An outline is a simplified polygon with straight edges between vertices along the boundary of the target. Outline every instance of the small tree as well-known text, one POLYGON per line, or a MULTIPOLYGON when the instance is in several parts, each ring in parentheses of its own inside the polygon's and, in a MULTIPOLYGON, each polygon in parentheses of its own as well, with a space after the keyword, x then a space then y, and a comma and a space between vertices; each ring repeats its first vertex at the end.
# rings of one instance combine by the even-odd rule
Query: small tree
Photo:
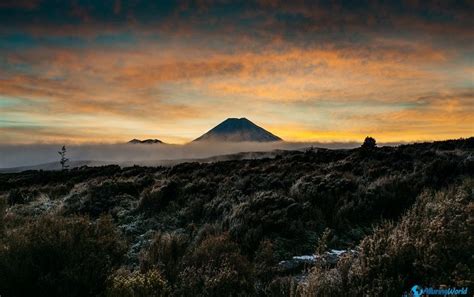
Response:
POLYGON ((61 157, 60 162, 62 170, 65 170, 70 167, 69 166, 67 163, 69 160, 70 159, 66 158, 66 151, 67 151, 65 146, 63 144, 61 151, 58 152, 58 153, 61 157))
POLYGON ((376 140, 374 138, 367 136, 364 141, 364 142, 361 147, 365 149, 374 149, 376 146, 376 140))
POLYGON ((331 234, 331 230, 328 228, 326 228, 319 238, 318 241, 316 248, 316 254, 320 256, 325 254, 327 252, 328 248, 329 241, 331 234))

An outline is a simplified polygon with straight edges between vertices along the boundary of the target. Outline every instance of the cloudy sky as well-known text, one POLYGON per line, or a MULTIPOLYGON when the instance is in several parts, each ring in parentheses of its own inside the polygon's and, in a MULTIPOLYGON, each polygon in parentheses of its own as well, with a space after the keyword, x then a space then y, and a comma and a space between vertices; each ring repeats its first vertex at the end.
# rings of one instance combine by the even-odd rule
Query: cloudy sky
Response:
POLYGON ((379 4, 375 1, 362 1, 363 5, 350 4, 357 1, 200 1, 86 0, 64 1, 40 0, 1 0, 0 8, 0 144, 33 143, 84 143, 123 142, 133 138, 158 138, 169 143, 184 143, 197 137, 228 117, 246 117, 288 141, 360 141, 368 134, 383 142, 427 140, 466 137, 474 135, 474 9, 472 1, 396 1, 379 4))

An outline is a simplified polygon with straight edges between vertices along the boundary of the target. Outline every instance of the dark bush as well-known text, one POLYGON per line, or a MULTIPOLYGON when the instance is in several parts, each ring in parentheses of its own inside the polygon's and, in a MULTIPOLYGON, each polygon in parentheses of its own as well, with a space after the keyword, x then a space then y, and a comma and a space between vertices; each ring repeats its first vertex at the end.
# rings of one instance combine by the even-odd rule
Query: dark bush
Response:
POLYGON ((458 162, 456 162, 451 159, 443 158, 439 157, 434 160, 426 166, 425 171, 424 178, 424 182, 434 187, 440 187, 448 185, 452 180, 453 176, 457 176, 458 166, 458 162))
POLYGON ((273 242, 267 239, 262 241, 259 246, 255 254, 254 262, 255 264, 255 271, 256 277, 264 283, 268 283, 274 277, 278 260, 276 256, 274 250, 273 242))
POLYGON ((301 178, 295 182, 290 191, 291 194, 301 200, 310 202, 313 207, 321 211, 322 218, 328 224, 332 225, 336 223, 337 217, 334 216, 335 212, 342 207, 346 203, 352 201, 358 187, 358 182, 352 175, 333 174, 323 175, 308 175, 301 178))
POLYGON ((337 227, 342 229, 351 223, 362 224, 368 224, 379 218, 390 219, 396 219, 408 208, 413 204, 417 195, 421 190, 416 183, 412 182, 413 177, 408 175, 392 175, 379 178, 367 185, 367 187, 359 187, 358 192, 354 193, 353 198, 344 201, 338 205, 334 218, 338 223, 337 227))
POLYGON ((298 290, 298 283, 294 277, 288 276, 283 277, 277 277, 273 279, 270 283, 265 289, 265 296, 278 297, 297 297, 301 296, 300 290, 298 290))
POLYGON ((268 192, 259 192, 246 201, 235 207, 229 219, 229 228, 231 236, 244 247, 246 253, 253 254, 253 253, 265 235, 270 236, 274 233, 284 237, 295 238, 304 236, 304 229, 302 223, 298 218, 301 213, 302 207, 296 203, 294 199, 276 193, 268 192))
POLYGON ((112 269, 121 263, 125 247, 118 235, 110 219, 101 219, 94 223, 84 218, 65 218, 46 216, 9 233, 0 249, 0 291, 3 295, 11 297, 20 296, 78 296, 95 296, 104 292, 105 282, 112 269))
POLYGON ((56 185, 52 187, 48 187, 47 190, 47 192, 51 199, 57 199, 64 195, 68 194, 71 189, 73 185, 69 184, 59 184, 61 185, 56 185))
POLYGON ((29 202, 33 200, 36 193, 36 191, 31 192, 26 190, 18 189, 14 189, 9 192, 7 199, 8 204, 11 205, 20 204, 24 204, 29 202))
POLYGON ((374 149, 376 146, 376 140, 374 138, 367 136, 364 141, 361 147, 362 148, 367 150, 374 149))
POLYGON ((136 187, 133 183, 120 181, 106 180, 106 181, 88 186, 85 191, 80 191, 73 194, 65 200, 64 208, 65 214, 84 214, 96 218, 103 214, 111 214, 115 207, 122 205, 125 206, 130 203, 131 200, 134 200, 134 196, 138 196, 138 192, 136 187))
POLYGON ((5 220, 4 218, 7 205, 6 199, 5 198, 0 196, 0 239, 0 246, 2 240, 4 236, 5 224, 5 220))
POLYGON ((170 233, 162 232, 158 232, 154 237, 152 243, 143 256, 141 264, 142 269, 146 270, 155 267, 159 268, 170 282, 173 283, 176 281, 182 259, 187 249, 189 243, 189 239, 187 235, 174 232, 170 233))
POLYGON ((151 212, 157 212, 163 210, 172 200, 177 198, 179 193, 179 184, 175 181, 171 180, 162 182, 161 181, 156 184, 151 188, 146 189, 142 194, 139 203, 138 208, 140 211, 151 212))
POLYGON ((183 269, 180 275, 180 282, 177 289, 179 296, 190 296, 194 297, 203 296, 214 297, 227 296, 231 297, 238 296, 251 296, 254 291, 254 287, 253 271, 251 265, 245 257, 241 255, 238 246, 230 240, 228 236, 224 234, 219 236, 211 237, 205 240, 185 257, 183 265, 183 269))

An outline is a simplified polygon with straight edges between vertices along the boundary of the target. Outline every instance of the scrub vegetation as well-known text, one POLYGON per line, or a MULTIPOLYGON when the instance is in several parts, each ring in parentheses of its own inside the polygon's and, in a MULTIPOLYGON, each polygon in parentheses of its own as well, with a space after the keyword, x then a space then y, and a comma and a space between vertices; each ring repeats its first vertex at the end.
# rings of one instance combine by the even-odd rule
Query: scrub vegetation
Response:
POLYGON ((281 151, 272 158, 204 163, 185 163, 169 167, 83 167, 60 171, 28 171, 0 175, 0 294, 5 297, 28 296, 271 296, 399 296, 415 284, 437 286, 441 285, 473 288, 474 214, 474 138, 379 148, 370 140, 360 148, 348 150, 308 149, 304 151, 281 151), (315 255, 316 260, 309 264, 288 266, 281 265, 299 255, 315 255), (327 257, 331 249, 349 251, 332 260, 327 257))

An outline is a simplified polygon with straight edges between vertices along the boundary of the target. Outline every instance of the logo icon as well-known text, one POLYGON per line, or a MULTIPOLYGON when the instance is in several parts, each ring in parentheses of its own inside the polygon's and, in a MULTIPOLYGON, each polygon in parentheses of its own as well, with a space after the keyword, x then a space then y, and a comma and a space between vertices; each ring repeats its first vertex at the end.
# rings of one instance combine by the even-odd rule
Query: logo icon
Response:
POLYGON ((411 293, 413 297, 421 297, 423 293, 423 289, 419 286, 418 285, 414 285, 411 289, 411 293))

